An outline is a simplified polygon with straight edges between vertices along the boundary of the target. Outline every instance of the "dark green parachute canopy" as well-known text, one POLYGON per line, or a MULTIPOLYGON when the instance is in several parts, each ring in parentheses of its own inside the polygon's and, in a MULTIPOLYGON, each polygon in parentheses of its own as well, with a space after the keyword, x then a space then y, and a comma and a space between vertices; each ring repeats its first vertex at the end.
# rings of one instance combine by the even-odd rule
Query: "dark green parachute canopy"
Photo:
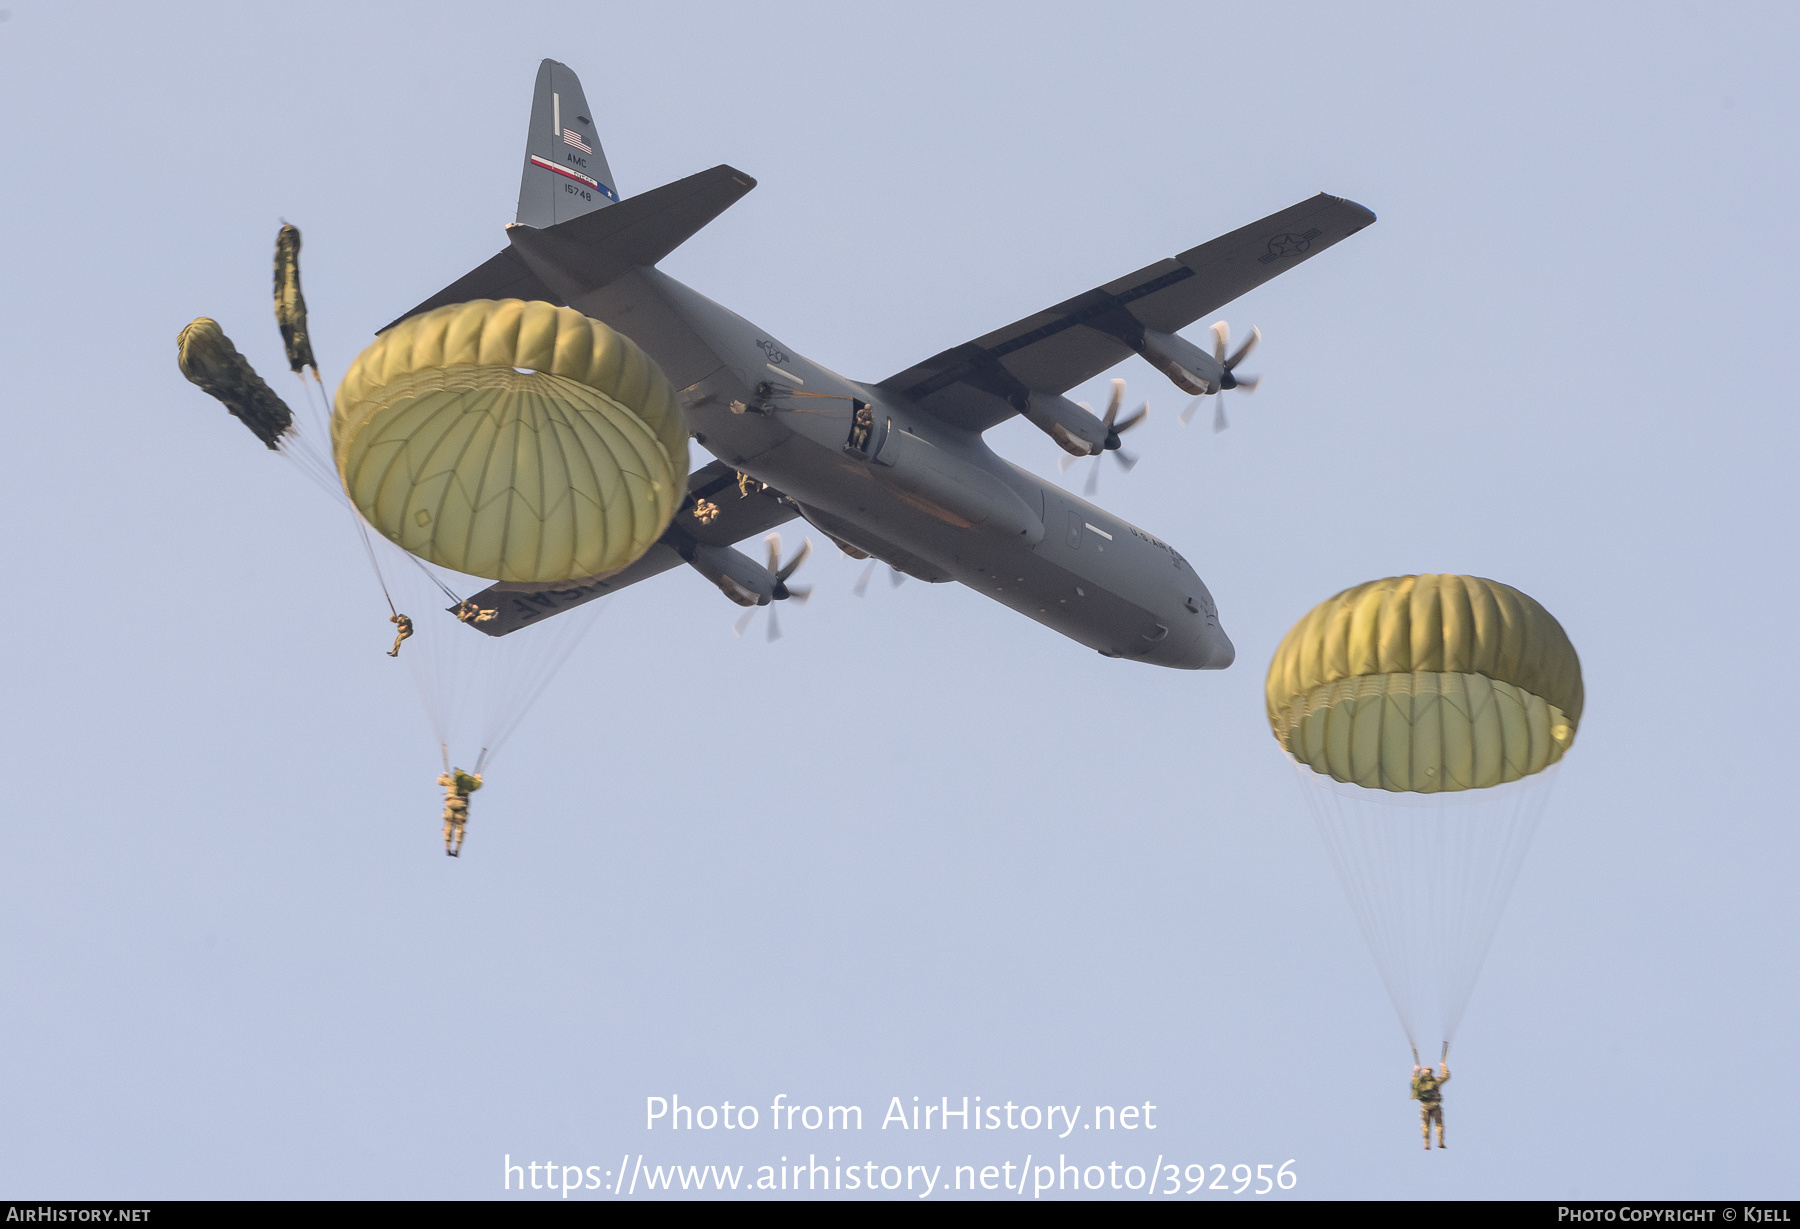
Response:
POLYGON ((278 233, 274 259, 274 309, 292 371, 297 373, 310 366, 317 378, 318 368, 313 353, 307 326, 307 311, 300 284, 299 257, 301 234, 297 227, 285 223, 278 233))
POLYGON ((220 401, 271 450, 280 450, 282 438, 292 429, 293 415, 283 401, 266 385, 211 318, 200 317, 184 328, 178 336, 180 370, 186 378, 220 401))

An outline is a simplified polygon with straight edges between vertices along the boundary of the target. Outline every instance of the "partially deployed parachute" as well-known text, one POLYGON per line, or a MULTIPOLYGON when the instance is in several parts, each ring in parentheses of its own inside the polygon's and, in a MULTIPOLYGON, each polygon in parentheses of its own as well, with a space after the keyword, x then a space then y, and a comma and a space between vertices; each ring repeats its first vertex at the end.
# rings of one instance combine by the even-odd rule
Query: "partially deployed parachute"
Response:
POLYGON ((377 338, 352 365, 339 388, 332 424, 333 455, 344 486, 358 510, 381 534, 411 554, 459 572, 506 582, 542 583, 606 577, 631 564, 655 543, 681 504, 688 465, 685 425, 672 387, 661 371, 631 340, 574 310, 541 302, 480 300, 447 306, 403 321, 377 338))
POLYGON ((313 354, 307 320, 307 310, 300 283, 299 258, 301 235, 297 227, 284 222, 278 234, 273 267, 274 309, 292 372, 297 374, 310 367, 316 380, 320 380, 318 366, 313 354))
POLYGON ((1558 622, 1532 598, 1504 584, 1469 576, 1423 575, 1382 579, 1349 589, 1318 606, 1289 631, 1273 659, 1266 682, 1266 711, 1273 733, 1301 771, 1303 790, 1409 1038, 1414 1043, 1452 1040, 1547 795, 1547 773, 1571 747, 1585 701, 1578 656, 1558 622))
POLYGON ((182 375, 221 402, 272 451, 281 451, 284 438, 293 430, 293 413, 256 373, 212 318, 198 317, 178 334, 178 362, 182 375))

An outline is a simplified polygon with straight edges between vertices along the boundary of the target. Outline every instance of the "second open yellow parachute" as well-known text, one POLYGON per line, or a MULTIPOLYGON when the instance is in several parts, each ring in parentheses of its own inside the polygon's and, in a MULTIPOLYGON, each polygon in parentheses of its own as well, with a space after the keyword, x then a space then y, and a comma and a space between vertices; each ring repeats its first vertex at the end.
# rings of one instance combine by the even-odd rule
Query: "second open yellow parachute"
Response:
POLYGON ((463 573, 504 581, 544 583, 610 575, 632 563, 656 541, 680 505, 688 467, 685 424, 673 388, 661 371, 631 340, 574 310, 541 302, 477 300, 422 313, 386 331, 357 358, 340 385, 332 425, 334 459, 346 492, 371 525, 402 548, 428 561, 463 573))
POLYGON ((1580 668, 1574 649, 1557 621, 1531 597, 1498 582, 1455 574, 1385 578, 1346 590, 1316 607, 1286 635, 1270 667, 1266 689, 1267 715, 1276 737, 1297 761, 1340 782, 1386 791, 1430 793, 1485 788, 1520 779, 1555 763, 1571 745, 1584 701, 1580 668))

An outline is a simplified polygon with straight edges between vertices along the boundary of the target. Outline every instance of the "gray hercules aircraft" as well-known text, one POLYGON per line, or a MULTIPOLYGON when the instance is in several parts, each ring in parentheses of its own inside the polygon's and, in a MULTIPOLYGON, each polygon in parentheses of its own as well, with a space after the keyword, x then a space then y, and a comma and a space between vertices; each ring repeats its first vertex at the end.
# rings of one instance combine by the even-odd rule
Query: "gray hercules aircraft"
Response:
POLYGON ((476 628, 499 636, 681 565, 692 566, 741 606, 787 599, 787 568, 755 561, 732 545, 799 516, 854 557, 878 559, 923 582, 957 581, 1102 654, 1184 669, 1223 669, 1236 656, 1207 587, 1179 552, 1158 538, 999 458, 982 439, 984 431, 1020 413, 1073 456, 1119 449, 1118 395, 1102 418, 1061 395, 1136 352, 1190 395, 1216 394, 1239 385, 1222 339, 1211 353, 1177 335, 1180 329, 1375 221, 1370 210, 1324 193, 916 364, 876 384, 861 384, 807 360, 774 336, 661 272, 655 264, 755 186, 751 176, 722 165, 632 198, 620 199, 576 73, 547 59, 538 72, 517 217, 506 249, 405 315, 475 299, 517 298, 569 306, 630 336, 660 364, 678 390, 692 438, 718 459, 691 474, 687 501, 657 545, 619 575, 548 592, 522 592, 497 583, 473 599, 496 614, 476 628))

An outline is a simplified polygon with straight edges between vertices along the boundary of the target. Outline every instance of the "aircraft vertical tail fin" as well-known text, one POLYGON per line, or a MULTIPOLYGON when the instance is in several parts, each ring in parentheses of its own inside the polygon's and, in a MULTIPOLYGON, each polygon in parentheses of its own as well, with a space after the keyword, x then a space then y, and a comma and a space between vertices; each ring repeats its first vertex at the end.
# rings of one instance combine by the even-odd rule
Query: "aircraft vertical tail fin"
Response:
POLYGON ((598 135, 597 128, 576 74, 560 62, 544 59, 537 76, 516 221, 540 230, 610 205, 619 199, 598 135))

